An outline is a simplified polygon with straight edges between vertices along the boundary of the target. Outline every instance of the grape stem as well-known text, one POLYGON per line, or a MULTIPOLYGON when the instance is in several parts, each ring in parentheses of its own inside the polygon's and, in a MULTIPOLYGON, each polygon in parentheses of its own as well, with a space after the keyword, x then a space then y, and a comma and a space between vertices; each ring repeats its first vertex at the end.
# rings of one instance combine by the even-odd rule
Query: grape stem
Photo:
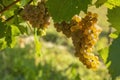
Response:
POLYGON ((7 6, 2 10, 1 9, 0 14, 4 12, 9 9, 9 8, 21 0, 17 0, 7 6))

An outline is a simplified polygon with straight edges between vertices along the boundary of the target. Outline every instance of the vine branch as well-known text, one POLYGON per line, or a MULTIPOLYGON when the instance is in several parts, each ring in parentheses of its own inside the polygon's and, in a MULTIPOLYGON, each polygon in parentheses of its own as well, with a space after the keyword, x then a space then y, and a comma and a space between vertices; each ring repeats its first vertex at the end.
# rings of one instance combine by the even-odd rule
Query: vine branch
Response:
POLYGON ((7 10, 12 6, 21 0, 17 0, 7 6, 2 10, 1 9, 0 14, 7 10))

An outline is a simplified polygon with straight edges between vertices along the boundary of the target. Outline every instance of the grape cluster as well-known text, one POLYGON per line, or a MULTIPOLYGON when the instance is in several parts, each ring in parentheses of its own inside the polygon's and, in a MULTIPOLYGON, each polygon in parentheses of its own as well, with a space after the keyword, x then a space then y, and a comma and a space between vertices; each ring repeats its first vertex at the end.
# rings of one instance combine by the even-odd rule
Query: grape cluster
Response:
POLYGON ((21 14, 23 19, 29 21, 29 22, 33 27, 42 28, 46 28, 50 23, 49 18, 50 20, 50 14, 49 16, 48 11, 46 7, 45 6, 45 1, 43 0, 40 2, 38 2, 37 6, 33 5, 27 5, 25 6, 23 12, 22 10, 22 14, 21 14))
POLYGON ((97 26, 96 22, 97 24, 97 14, 95 13, 88 12, 86 16, 85 17, 81 19, 82 18, 76 15, 74 16, 70 22, 71 23, 67 23, 63 22, 58 24, 57 22, 55 25, 55 26, 57 30, 58 31, 62 31, 67 37, 71 37, 73 42, 73 44, 75 47, 75 56, 79 57, 79 60, 88 68, 96 69, 99 64, 99 60, 97 56, 96 56, 92 53, 94 46, 98 39, 98 37, 101 31, 101 28, 98 26, 97 26), (67 29, 66 27, 67 25, 67 29))

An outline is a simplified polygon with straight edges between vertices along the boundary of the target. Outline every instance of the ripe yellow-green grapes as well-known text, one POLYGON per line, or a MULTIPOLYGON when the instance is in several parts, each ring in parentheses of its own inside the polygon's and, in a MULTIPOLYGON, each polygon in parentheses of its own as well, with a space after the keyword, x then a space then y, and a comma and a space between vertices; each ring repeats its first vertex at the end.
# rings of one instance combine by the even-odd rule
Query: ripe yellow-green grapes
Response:
POLYGON ((94 46, 96 43, 99 37, 99 35, 102 30, 97 24, 97 19, 98 15, 95 13, 88 12, 84 18, 78 17, 80 16, 75 15, 70 22, 70 23, 63 22, 61 23, 55 23, 55 27, 59 32, 62 31, 64 35, 65 34, 67 37, 71 37, 73 42, 73 44, 75 48, 75 56, 78 57, 81 62, 85 65, 86 65, 86 67, 91 69, 95 69, 97 68, 99 64, 99 60, 97 56, 96 56, 92 53, 94 46))

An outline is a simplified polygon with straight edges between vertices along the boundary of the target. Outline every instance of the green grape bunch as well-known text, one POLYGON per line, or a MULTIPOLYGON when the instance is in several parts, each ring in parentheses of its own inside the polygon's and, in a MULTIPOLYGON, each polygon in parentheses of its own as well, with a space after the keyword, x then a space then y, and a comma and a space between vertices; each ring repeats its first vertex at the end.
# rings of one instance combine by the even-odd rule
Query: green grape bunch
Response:
POLYGON ((29 21, 29 22, 32 26, 33 27, 40 28, 44 28, 48 27, 48 26, 50 23, 50 16, 46 7, 45 6, 45 1, 43 0, 40 2, 38 2, 37 6, 33 5, 27 5, 25 6, 23 11, 22 11, 21 15, 24 20, 29 21))
POLYGON ((59 32, 62 31, 64 35, 65 34, 67 37, 71 37, 72 39, 73 44, 75 48, 75 56, 78 57, 81 62, 85 65, 86 65, 86 67, 91 69, 95 69, 97 68, 99 64, 99 60, 97 56, 95 56, 92 52, 94 48, 94 46, 96 43, 99 37, 99 35, 102 30, 97 24, 97 19, 98 15, 95 13, 88 12, 86 16, 84 18, 78 17, 80 16, 75 15, 70 22, 71 23, 64 23, 66 22, 59 23, 55 23, 55 27, 59 32))

